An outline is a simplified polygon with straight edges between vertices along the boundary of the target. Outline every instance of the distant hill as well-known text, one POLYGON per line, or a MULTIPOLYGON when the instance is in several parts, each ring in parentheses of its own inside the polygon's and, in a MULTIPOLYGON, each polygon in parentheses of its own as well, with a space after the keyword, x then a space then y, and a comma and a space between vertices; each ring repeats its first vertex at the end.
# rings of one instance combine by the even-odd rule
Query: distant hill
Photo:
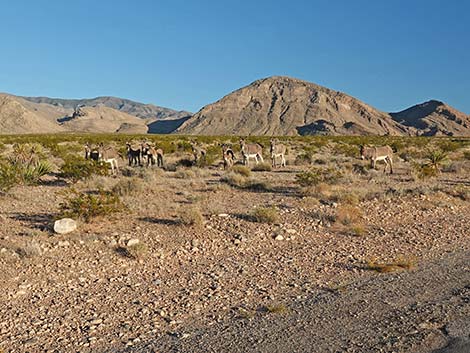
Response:
POLYGON ((115 109, 128 114, 136 116, 143 119, 178 119, 192 115, 191 113, 184 111, 179 111, 150 104, 139 103, 131 100, 114 97, 100 97, 88 99, 66 99, 42 97, 21 97, 34 103, 42 103, 73 110, 77 107, 82 106, 94 107, 99 106, 104 106, 115 109))
POLYGON ((98 133, 112 133, 116 132, 120 133, 143 134, 147 133, 148 129, 145 120, 117 110, 104 106, 98 106, 94 107, 85 107, 77 108, 72 116, 61 119, 61 126, 67 131, 81 132, 98 133))
POLYGON ((21 98, 4 94, 0 94, 0 134, 43 133, 65 132, 64 128, 57 123, 57 119, 67 113, 60 109, 52 109, 48 106, 41 106, 27 101, 21 98))
POLYGON ((442 102, 436 100, 433 100, 420 104, 414 106, 401 112, 390 114, 395 121, 405 126, 416 128, 419 134, 427 136, 441 135, 454 136, 470 136, 470 116, 463 113, 449 106, 442 102))
POLYGON ((458 111, 442 102, 434 100, 417 105, 397 113, 389 113, 383 112, 347 94, 298 79, 280 76, 275 76, 256 81, 227 95, 216 102, 204 107, 194 115, 190 113, 114 97, 100 97, 89 99, 64 99, 41 97, 21 97, 0 93, 0 134, 75 132, 140 133, 211 135, 401 135, 425 135, 470 136, 470 116, 458 111))
POLYGON ((346 94, 311 83, 293 78, 277 76, 259 80, 224 97, 220 100, 203 108, 178 128, 175 132, 185 134, 222 135, 303 135, 402 135, 413 134, 413 129, 399 124, 391 118, 389 114, 380 111, 346 94))

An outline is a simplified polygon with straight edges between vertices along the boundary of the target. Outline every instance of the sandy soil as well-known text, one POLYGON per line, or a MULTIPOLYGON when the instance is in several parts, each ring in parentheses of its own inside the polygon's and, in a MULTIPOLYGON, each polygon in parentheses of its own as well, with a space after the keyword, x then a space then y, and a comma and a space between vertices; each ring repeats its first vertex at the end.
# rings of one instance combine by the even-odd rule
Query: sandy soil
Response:
MULTIPOLYGON (((142 174, 142 189, 123 197, 127 211, 79 225, 78 231, 65 235, 54 234, 51 228, 70 185, 52 177, 39 186, 18 187, 0 198, 0 347, 6 352, 94 352, 131 350, 144 351, 224 351, 427 352, 444 347, 452 337, 444 328, 469 314, 469 296, 470 202, 452 191, 469 187, 468 172, 443 174, 437 179, 425 182, 411 180, 408 165, 397 163, 397 173, 392 176, 371 172, 366 175, 352 175, 335 187, 342 196, 355 191, 363 196, 357 205, 351 201, 353 207, 362 211, 363 234, 355 236, 333 219, 346 201, 332 201, 318 194, 304 195, 295 182, 295 174, 305 167, 290 166, 283 170, 252 173, 252 179, 270 184, 269 192, 231 187, 221 182, 223 170, 213 169, 170 172, 152 170, 142 174), (368 262, 387 263, 399 259, 415 266, 410 270, 380 274, 368 268, 368 262), (127 258, 116 250, 130 239, 137 239, 149 249, 135 259, 127 258), (276 207, 279 218, 272 224, 255 222, 252 216, 255 207, 276 207), (180 216, 184 209, 199 209, 203 215, 202 225, 183 225, 180 216)), ((97 178, 74 186, 80 190, 96 190, 98 186, 110 188, 126 176, 97 178)))

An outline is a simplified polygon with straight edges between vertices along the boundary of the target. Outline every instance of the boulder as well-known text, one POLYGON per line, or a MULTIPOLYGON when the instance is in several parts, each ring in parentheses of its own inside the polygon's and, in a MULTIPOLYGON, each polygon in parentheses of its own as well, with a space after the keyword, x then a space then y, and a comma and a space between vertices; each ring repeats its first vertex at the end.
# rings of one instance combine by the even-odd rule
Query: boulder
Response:
POLYGON ((59 234, 66 234, 71 232, 77 229, 77 224, 75 220, 68 218, 64 218, 59 220, 55 221, 54 226, 54 231, 59 234))

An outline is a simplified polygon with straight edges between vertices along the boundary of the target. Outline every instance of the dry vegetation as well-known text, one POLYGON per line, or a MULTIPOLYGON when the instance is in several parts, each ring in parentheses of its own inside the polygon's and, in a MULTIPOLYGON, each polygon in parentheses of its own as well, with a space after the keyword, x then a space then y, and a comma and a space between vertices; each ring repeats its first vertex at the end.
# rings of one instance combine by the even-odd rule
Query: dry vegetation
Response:
MULTIPOLYGON (((470 140, 445 138, 311 137, 283 139, 289 150, 287 168, 271 168, 270 164, 235 165, 230 171, 223 171, 219 143, 231 143, 238 156, 237 137, 191 137, 208 150, 206 161, 198 166, 193 163, 190 139, 182 136, 145 136, 165 151, 165 168, 125 167, 126 161, 121 159, 119 174, 109 175, 107 167, 84 159, 82 146, 87 142, 101 142, 121 149, 126 140, 140 140, 142 136, 90 135, 0 136, 0 302, 6 303, 0 312, 0 347, 5 350, 21 350, 25 342, 33 342, 30 351, 68 351, 88 347, 93 350, 122 349, 171 331, 175 332, 190 324, 206 324, 231 315, 251 319, 256 313, 248 308, 259 308, 268 303, 287 303, 264 306, 267 313, 286 313, 292 298, 307 298, 315 288, 398 270, 409 270, 447 252, 469 248, 468 217, 470 210, 470 140), (370 168, 368 162, 359 160, 359 144, 391 144, 396 149, 395 174, 391 176, 370 168), (73 235, 57 235, 52 232, 53 220, 65 216, 81 221, 73 235), (24 151, 31 162, 19 166, 18 151, 24 151), (32 323, 37 330, 25 330, 32 323), (102 323, 90 325, 90 319, 102 323)), ((252 138, 266 146, 269 138, 252 138)))

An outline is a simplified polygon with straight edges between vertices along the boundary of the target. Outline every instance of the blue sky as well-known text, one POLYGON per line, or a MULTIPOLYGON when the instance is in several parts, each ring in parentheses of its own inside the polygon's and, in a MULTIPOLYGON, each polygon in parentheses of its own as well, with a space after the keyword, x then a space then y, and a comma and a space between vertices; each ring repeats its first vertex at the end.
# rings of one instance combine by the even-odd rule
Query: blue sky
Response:
POLYGON ((194 111, 259 78, 275 75, 286 75, 317 83, 352 95, 384 111, 396 111, 432 98, 442 100, 465 112, 470 114, 470 3, 462 0, 403 0, 267 1, 263 0, 215 1, 85 0, 13 1, 0 0, 0 31, 2 35, 0 55, 0 91, 21 95, 78 98, 112 95, 174 108, 194 111))

